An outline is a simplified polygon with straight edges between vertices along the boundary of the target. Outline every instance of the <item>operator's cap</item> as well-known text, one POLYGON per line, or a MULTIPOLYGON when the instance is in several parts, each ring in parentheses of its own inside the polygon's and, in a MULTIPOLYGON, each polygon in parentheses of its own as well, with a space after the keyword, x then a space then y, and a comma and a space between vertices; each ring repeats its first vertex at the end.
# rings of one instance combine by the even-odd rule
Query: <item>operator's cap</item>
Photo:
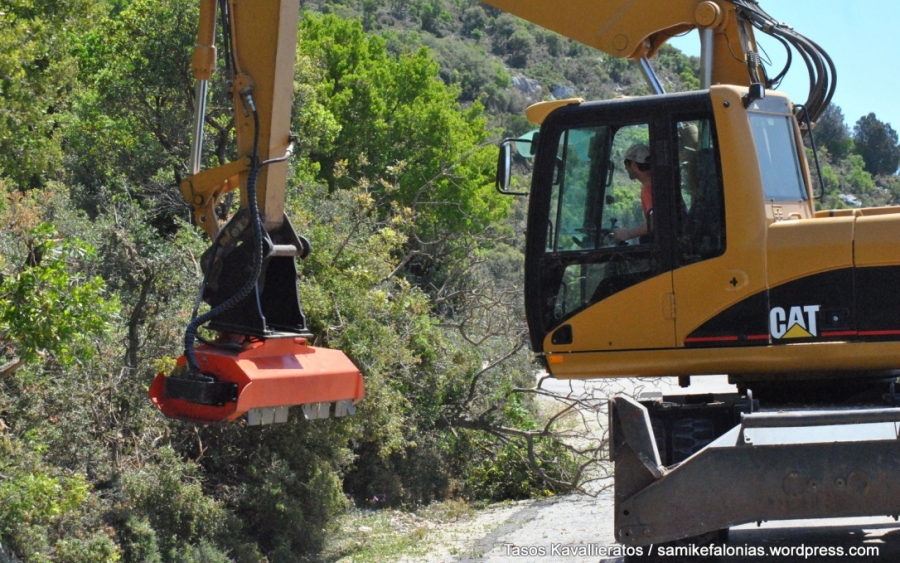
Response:
POLYGON ((650 151, 648 146, 643 144, 634 144, 626 152, 624 156, 624 160, 629 160, 639 164, 645 164, 650 162, 650 151))

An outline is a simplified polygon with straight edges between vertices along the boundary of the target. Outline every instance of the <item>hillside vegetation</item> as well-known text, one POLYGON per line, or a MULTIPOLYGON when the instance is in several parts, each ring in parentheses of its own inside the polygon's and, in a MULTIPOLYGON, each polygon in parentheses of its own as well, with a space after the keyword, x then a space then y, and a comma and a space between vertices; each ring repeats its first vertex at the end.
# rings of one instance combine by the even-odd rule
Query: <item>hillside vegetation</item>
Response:
MULTIPOLYGON (((308 422, 294 411, 288 424, 265 427, 192 425, 165 420, 151 405, 146 390, 156 373, 172 371, 196 295, 205 236, 191 225, 177 186, 186 173, 194 101, 190 65, 197 15, 196 0, 0 0, 0 362, 0 562, 295 562, 317 560, 335 519, 349 507, 411 507, 441 499, 500 500, 566 492, 579 486, 596 451, 575 452, 545 420, 531 392, 536 366, 528 352, 521 283, 524 201, 504 198, 493 190, 494 141, 529 130, 521 112, 530 102, 557 97, 603 98, 648 93, 639 74, 629 62, 613 59, 470 0, 310 1, 304 4, 295 77, 292 130, 300 141, 291 163, 287 210, 297 231, 312 240, 313 254, 301 264, 300 295, 318 345, 343 349, 364 372, 368 394, 354 417, 308 422)), ((837 107, 820 124, 825 205, 888 204, 900 199, 896 133, 872 115, 861 119, 851 133, 837 107)), ((229 97, 219 81, 212 91, 205 133, 204 168, 235 159, 229 97)), ((665 47, 656 64, 669 90, 696 89, 697 61, 665 47)), ((235 210, 231 198, 220 208, 223 218, 235 210)))

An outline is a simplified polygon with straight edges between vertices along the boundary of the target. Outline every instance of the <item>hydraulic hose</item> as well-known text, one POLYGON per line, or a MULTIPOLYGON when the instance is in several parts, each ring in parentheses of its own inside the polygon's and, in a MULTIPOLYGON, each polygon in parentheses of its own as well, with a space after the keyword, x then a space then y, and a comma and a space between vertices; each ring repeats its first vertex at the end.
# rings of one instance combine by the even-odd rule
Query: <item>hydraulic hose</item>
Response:
POLYGON ((818 44, 798 33, 792 28, 776 20, 762 9, 755 0, 732 0, 740 15, 745 18, 756 28, 768 35, 774 37, 787 47, 788 60, 784 70, 770 82, 777 83, 782 79, 791 63, 791 52, 788 46, 795 48, 806 65, 809 75, 809 97, 804 106, 804 115, 798 117, 805 120, 805 114, 814 123, 824 111, 833 97, 836 85, 836 68, 831 58, 818 44))
MULTIPOLYGON (((260 216, 257 198, 257 182, 262 167, 259 158, 259 116, 251 94, 246 93, 245 100, 251 111, 254 121, 254 141, 250 167, 247 180, 247 195, 249 202, 249 207, 254 236, 253 271, 251 275, 239 291, 222 303, 203 314, 195 317, 189 322, 184 335, 184 354, 188 364, 190 377, 197 378, 202 378, 194 346, 199 328, 224 312, 233 308, 255 290, 262 271, 263 259, 263 246, 264 242, 262 221, 260 216)), ((208 271, 202 286, 206 287, 208 271)), ((211 264, 214 256, 209 258, 211 264)))

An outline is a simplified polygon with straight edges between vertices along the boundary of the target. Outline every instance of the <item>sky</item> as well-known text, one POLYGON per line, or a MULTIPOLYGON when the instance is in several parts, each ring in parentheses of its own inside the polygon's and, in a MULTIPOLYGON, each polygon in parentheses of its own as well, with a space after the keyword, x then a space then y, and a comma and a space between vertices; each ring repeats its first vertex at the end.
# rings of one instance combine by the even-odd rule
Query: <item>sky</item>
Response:
MULTIPOLYGON (((759 0, 759 5, 774 18, 788 25, 817 44, 832 58, 837 70, 837 86, 832 102, 840 107, 851 132, 858 119, 873 111, 879 120, 890 124, 896 131, 900 131, 900 0, 759 0)), ((796 104, 805 102, 808 95, 808 77, 806 66, 795 52, 790 71, 779 89, 787 93, 796 104)), ((767 70, 770 76, 778 75, 784 63, 784 49, 777 41, 755 30, 758 43, 765 49, 773 63, 767 70)), ((694 32, 687 36, 675 39, 669 42, 688 55, 700 56, 699 35, 694 32)))

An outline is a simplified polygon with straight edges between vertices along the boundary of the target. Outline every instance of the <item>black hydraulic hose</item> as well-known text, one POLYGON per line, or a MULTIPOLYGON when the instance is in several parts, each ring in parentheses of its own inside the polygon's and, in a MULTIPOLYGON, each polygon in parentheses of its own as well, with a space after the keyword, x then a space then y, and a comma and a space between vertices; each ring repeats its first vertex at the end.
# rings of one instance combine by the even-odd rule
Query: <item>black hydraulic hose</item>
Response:
POLYGON ((797 112, 801 111, 807 127, 807 133, 809 137, 810 145, 813 153, 814 161, 816 168, 816 174, 819 181, 820 193, 817 197, 814 193, 814 199, 820 199, 824 198, 825 192, 825 186, 818 155, 818 151, 812 124, 809 114, 805 107, 798 105, 794 107, 797 112))
MULTIPOLYGON (((836 87, 836 68, 830 56, 817 44, 788 26, 776 20, 762 9, 755 0, 733 0, 741 16, 746 18, 752 25, 761 31, 796 49, 806 64, 810 79, 810 93, 803 113, 809 116, 812 121, 816 121, 831 101, 836 87)), ((779 83, 790 64, 790 49, 788 49, 788 62, 783 70, 771 83, 779 83)))
POLYGON ((254 119, 255 128, 253 150, 247 182, 247 194, 254 235, 255 250, 254 255, 253 272, 241 289, 224 302, 205 313, 192 319, 185 330, 184 339, 184 353, 189 369, 190 377, 201 378, 199 363, 196 357, 194 346, 199 328, 222 313, 233 308, 253 291, 256 287, 262 271, 263 257, 263 229, 257 201, 257 184, 261 166, 259 162, 259 118, 252 96, 248 94, 246 98, 254 119))
POLYGON ((776 35, 774 36, 783 46, 786 53, 786 61, 784 67, 775 77, 770 79, 767 87, 776 88, 779 86, 789 70, 793 61, 793 54, 789 43, 782 37, 776 35))
POLYGON ((828 75, 822 55, 821 51, 811 42, 802 36, 796 35, 792 35, 792 44, 806 57, 808 57, 815 69, 810 72, 810 96, 807 103, 810 113, 815 112, 817 108, 821 107, 827 88, 823 81, 827 80, 828 75))
POLYGON ((232 69, 234 68, 233 59, 233 55, 231 37, 231 26, 228 0, 219 0, 220 6, 221 23, 224 55, 223 59, 225 64, 226 77, 230 80, 232 79, 232 69))

